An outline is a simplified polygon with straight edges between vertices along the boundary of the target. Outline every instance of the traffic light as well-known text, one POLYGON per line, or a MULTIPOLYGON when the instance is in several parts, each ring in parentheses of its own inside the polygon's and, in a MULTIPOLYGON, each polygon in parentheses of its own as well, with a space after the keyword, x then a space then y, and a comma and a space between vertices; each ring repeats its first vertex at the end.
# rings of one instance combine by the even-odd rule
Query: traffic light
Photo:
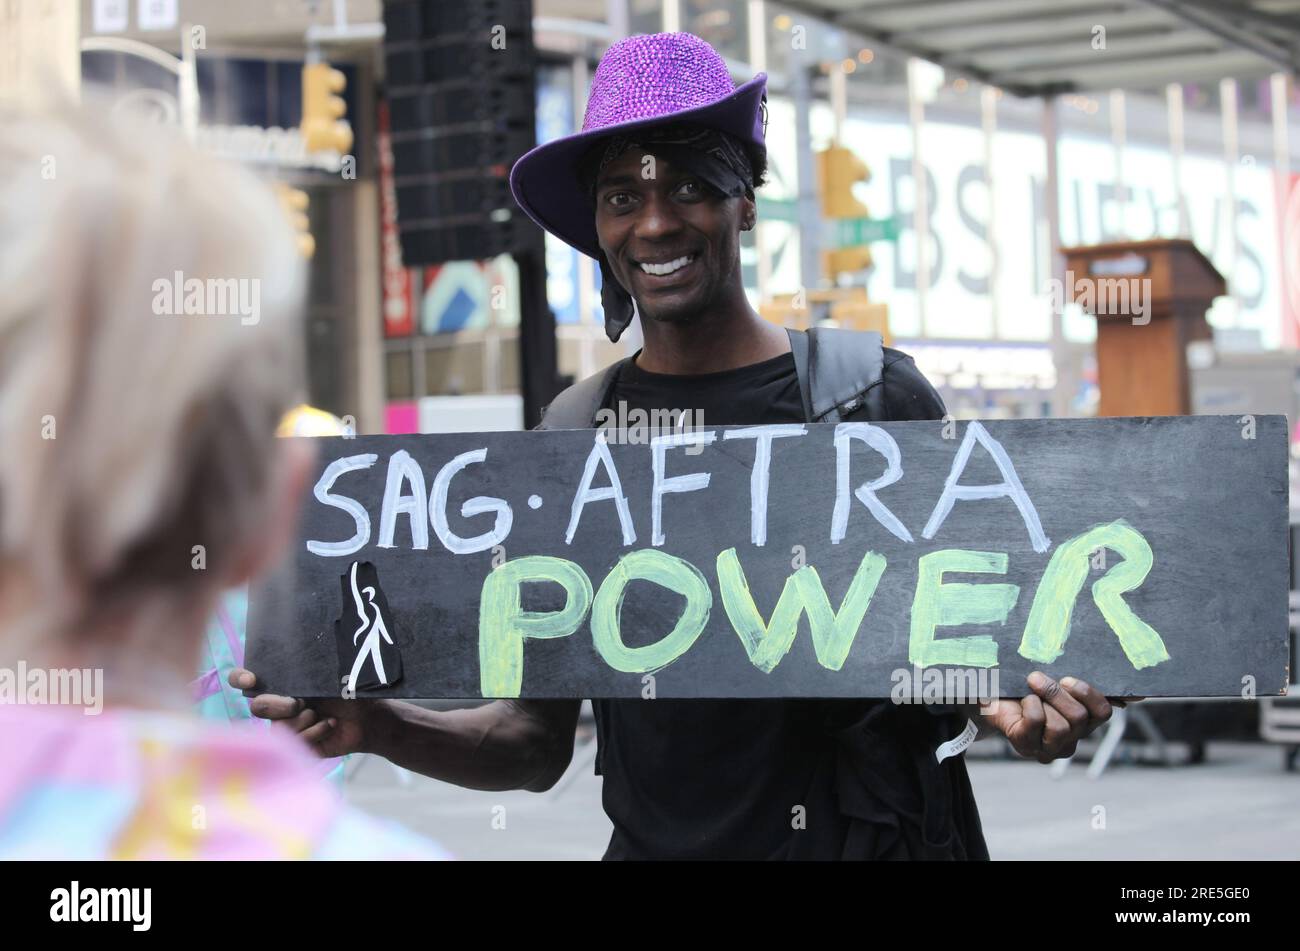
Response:
POLYGON ((346 155, 354 142, 350 125, 342 119, 346 111, 346 104, 340 95, 346 87, 346 78, 341 72, 322 62, 304 65, 302 76, 302 109, 301 132, 307 152, 333 151, 346 155))
POLYGON ((833 145, 817 153, 819 183, 823 217, 835 219, 867 217, 868 209, 853 196, 852 187, 855 183, 869 181, 870 171, 866 164, 849 150, 841 146, 833 145))
POLYGON ((307 192, 276 182, 275 189, 278 200, 288 216, 292 225, 297 233, 297 243, 299 254, 304 258, 310 259, 314 255, 315 245, 314 238, 310 231, 310 224, 307 212, 309 200, 307 192))

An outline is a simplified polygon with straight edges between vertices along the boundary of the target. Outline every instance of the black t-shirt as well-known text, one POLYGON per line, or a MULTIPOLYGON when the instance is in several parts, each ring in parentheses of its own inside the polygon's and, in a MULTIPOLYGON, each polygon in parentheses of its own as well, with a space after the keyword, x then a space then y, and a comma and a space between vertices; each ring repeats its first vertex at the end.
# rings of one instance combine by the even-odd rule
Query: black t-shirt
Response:
MULTIPOLYGON (((820 824, 844 823, 834 803, 835 752, 832 729, 860 715, 874 701, 812 700, 633 700, 593 700, 599 743, 597 769, 603 776, 603 804, 614 826, 606 859, 781 859, 791 856, 798 807, 803 807, 802 822, 823 834, 804 841, 837 842, 836 831, 820 824)), ((616 411, 621 400, 628 411, 699 412, 704 425, 752 425, 805 422, 793 355, 787 354, 754 365, 716 373, 686 376, 649 373, 628 362, 610 390, 607 407, 616 411)), ((885 347, 883 403, 887 419, 939 419, 946 413, 941 399, 904 353, 885 347)))

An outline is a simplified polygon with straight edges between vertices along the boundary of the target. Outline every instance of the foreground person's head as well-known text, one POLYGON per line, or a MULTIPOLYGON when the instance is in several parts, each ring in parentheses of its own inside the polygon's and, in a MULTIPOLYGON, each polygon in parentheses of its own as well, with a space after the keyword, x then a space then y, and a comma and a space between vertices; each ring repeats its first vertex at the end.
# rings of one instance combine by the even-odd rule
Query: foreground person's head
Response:
POLYGON ((204 618, 220 590, 264 570, 291 531, 295 497, 309 461, 299 443, 273 440, 277 421, 301 394, 299 311, 304 277, 291 229, 268 188, 245 171, 201 154, 169 130, 95 117, 90 109, 0 121, 0 447, 0 658, 75 658, 104 667, 108 692, 134 678, 188 676, 204 618), (137 670, 143 658, 152 658, 152 670, 137 670))

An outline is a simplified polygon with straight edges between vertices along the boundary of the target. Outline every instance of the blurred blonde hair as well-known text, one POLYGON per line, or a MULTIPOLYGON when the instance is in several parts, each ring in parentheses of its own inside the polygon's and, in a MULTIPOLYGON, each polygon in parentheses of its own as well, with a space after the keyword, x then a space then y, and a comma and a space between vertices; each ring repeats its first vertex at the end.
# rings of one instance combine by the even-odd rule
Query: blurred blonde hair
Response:
POLYGON ((276 421, 302 394, 300 311, 305 275, 290 226, 269 188, 245 170, 198 152, 171 129, 108 116, 108 109, 95 104, 32 115, 0 114, 0 495, 0 565, 24 561, 36 580, 38 601, 58 601, 58 624, 78 624, 95 613, 151 593, 184 598, 206 585, 214 587, 257 538, 269 515, 276 421), (156 280, 172 282, 178 270, 186 279, 260 281, 260 321, 245 324, 238 315, 157 315, 153 308, 156 280), (204 570, 194 567, 197 545, 203 546, 204 570))

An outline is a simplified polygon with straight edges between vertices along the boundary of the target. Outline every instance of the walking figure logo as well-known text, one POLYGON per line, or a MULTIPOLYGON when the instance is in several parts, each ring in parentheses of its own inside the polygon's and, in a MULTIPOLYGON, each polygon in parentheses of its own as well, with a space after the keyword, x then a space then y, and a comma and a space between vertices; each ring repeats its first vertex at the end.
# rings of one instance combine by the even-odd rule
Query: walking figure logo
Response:
POLYGON ((335 624, 336 643, 338 648, 343 696, 354 697, 358 690, 393 685, 402 676, 400 652, 391 636, 392 618, 386 597, 380 585, 376 569, 372 563, 353 561, 341 579, 343 606, 342 614, 335 624))

